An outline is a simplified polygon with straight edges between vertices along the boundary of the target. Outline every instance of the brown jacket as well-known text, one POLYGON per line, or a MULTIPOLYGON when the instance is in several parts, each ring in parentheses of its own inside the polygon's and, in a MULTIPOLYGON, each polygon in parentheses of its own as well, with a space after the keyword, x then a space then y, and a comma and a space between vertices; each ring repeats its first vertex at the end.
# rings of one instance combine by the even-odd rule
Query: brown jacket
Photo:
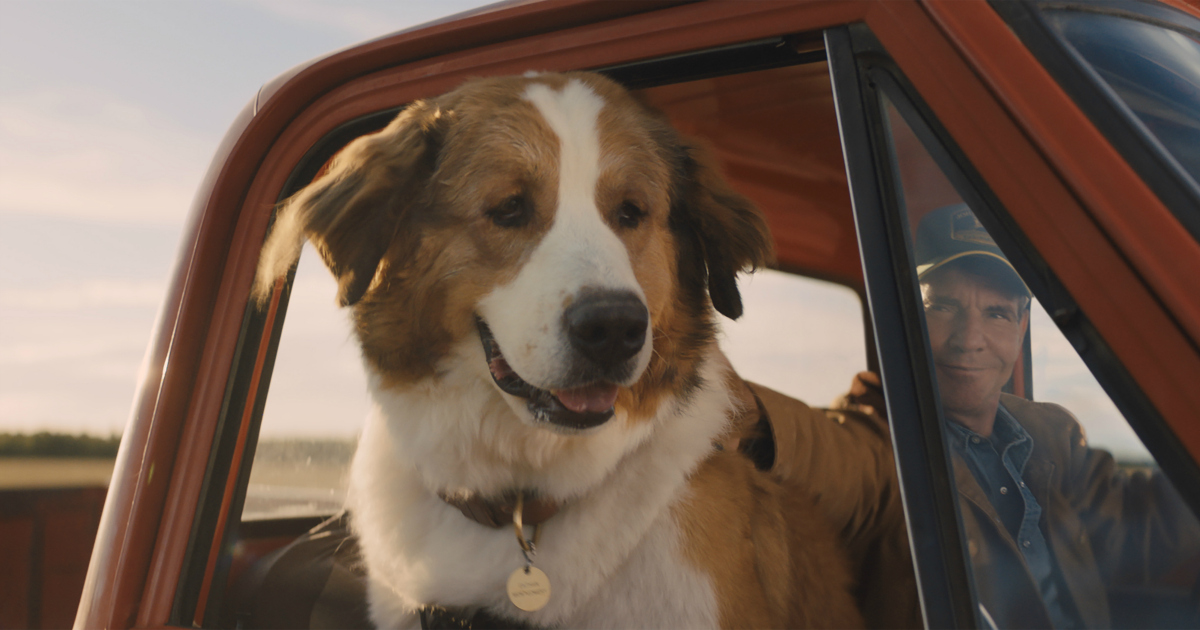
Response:
MULTIPOLYGON (((1103 628, 1111 625, 1107 592, 1112 586, 1147 585, 1186 561, 1200 557, 1200 526, 1161 473, 1128 472, 1118 469, 1109 452, 1089 448, 1080 425, 1068 411, 1058 405, 1032 402, 1005 394, 1000 402, 1033 438, 1034 446, 1023 477, 1043 510, 1042 529, 1063 574, 1067 605, 1074 605, 1087 628, 1103 628)), ((1049 628, 1051 622, 1025 560, 965 462, 958 456, 953 457, 963 525, 979 598, 1000 628, 1049 628)))
MULTIPOLYGON (((900 494, 886 422, 878 417, 853 411, 821 411, 763 386, 749 385, 739 392, 746 411, 740 422, 746 433, 733 435, 722 446, 733 449, 757 436, 770 452, 750 454, 759 463, 760 455, 768 460, 765 467, 786 485, 811 494, 846 542, 857 581, 855 596, 869 628, 918 628, 922 625, 900 494), (764 413, 768 420, 767 436, 758 435, 764 413)), ((357 544, 349 530, 347 513, 341 513, 284 548, 269 555, 247 572, 234 590, 231 625, 268 628, 323 627, 369 628, 365 613, 365 588, 357 544)), ((478 626, 491 628, 497 621, 490 619, 473 619, 478 626)))
POLYGON ((922 624, 898 481, 886 422, 877 416, 838 410, 819 410, 758 384, 748 384, 760 402, 769 420, 774 447, 770 469, 782 482, 812 494, 846 542, 857 581, 856 596, 869 628, 916 628, 922 624))

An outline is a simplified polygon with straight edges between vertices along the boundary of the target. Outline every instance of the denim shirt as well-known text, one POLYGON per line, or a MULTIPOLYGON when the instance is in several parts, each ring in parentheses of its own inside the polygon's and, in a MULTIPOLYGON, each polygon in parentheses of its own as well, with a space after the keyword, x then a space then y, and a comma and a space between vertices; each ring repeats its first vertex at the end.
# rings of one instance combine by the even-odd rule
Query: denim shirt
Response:
POLYGON ((1073 615, 1066 612, 1059 599, 1060 584, 1055 572, 1055 561, 1039 525, 1042 509, 1023 479, 1024 469, 1033 450, 1033 439, 1003 406, 999 406, 991 437, 984 437, 955 422, 947 422, 951 446, 964 460, 1021 552, 1037 585, 1055 628, 1072 628, 1080 625, 1073 615))

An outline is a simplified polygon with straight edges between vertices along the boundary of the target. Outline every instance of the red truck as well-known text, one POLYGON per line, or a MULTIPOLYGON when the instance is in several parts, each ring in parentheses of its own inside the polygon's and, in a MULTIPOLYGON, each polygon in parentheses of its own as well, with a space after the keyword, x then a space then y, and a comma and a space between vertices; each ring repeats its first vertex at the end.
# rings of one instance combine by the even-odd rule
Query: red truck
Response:
MULTIPOLYGON (((721 2, 547 0, 505 3, 364 43, 297 67, 263 86, 227 133, 198 194, 108 494, 75 623, 78 628, 229 627, 238 581, 258 560, 312 528, 328 505, 309 515, 247 518, 244 514, 260 423, 280 337, 286 330, 287 289, 263 309, 248 300, 257 262, 276 204, 304 186, 349 140, 382 127, 407 103, 446 92, 471 76, 592 69, 619 81, 665 112, 679 128, 710 143, 732 184, 762 207, 774 235, 779 270, 844 285, 862 298, 867 367, 882 374, 926 626, 973 627, 981 625, 941 435, 938 403, 913 264, 912 235, 921 216, 948 203, 968 203, 1066 339, 1193 512, 1200 511, 1200 60, 1200 10, 1183 2, 1078 2, 918 0, 822 0, 721 2)), ((1196 585, 1184 581, 1125 595, 1126 607, 1152 626, 1155 606, 1183 606, 1183 615, 1161 623, 1197 623, 1196 585)), ((1009 391, 1032 398, 1038 360, 1028 342, 1009 391)), ((783 329, 782 336, 821 332, 783 329)))

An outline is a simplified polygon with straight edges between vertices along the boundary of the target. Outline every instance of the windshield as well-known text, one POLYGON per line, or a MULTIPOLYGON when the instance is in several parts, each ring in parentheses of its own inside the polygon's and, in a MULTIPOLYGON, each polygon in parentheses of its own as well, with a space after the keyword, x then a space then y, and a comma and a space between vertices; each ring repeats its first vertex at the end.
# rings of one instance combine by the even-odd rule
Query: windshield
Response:
POLYGON ((1044 7, 1043 15, 1047 23, 1061 35, 1097 73, 1154 137, 1174 158, 1193 183, 1200 182, 1200 20, 1157 6, 1165 19, 1127 12, 1112 5, 1103 5, 1063 8, 1044 7))

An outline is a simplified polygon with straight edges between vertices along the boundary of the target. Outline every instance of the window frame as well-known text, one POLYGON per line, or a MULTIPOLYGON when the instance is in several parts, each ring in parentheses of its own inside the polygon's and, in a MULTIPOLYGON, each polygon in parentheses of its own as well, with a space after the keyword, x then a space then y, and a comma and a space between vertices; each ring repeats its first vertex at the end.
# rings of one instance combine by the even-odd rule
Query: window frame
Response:
POLYGON ((827 29, 825 35, 845 160, 877 350, 923 613, 927 627, 976 628, 970 573, 967 566, 947 448, 939 425, 940 407, 935 390, 935 375, 923 347, 927 345, 918 287, 911 271, 908 228, 898 209, 889 152, 879 150, 885 131, 873 90, 860 65, 864 37, 875 40, 863 25, 827 29))
MULTIPOLYGON (((1161 467, 1189 501, 1194 512, 1200 513, 1200 467, 1147 394, 1134 378, 1111 345, 1018 222, 954 138, 899 67, 865 27, 861 27, 861 36, 854 41, 856 51, 867 68, 867 82, 879 85, 963 199, 969 205, 1036 297, 1161 467)), ((885 151, 886 144, 879 144, 875 151, 885 151)))
MULTIPOLYGON (((1200 467, 1050 266, 1022 231, 985 180, 867 25, 857 24, 825 31, 869 301, 894 444, 926 620, 931 627, 987 627, 988 621, 975 615, 975 592, 963 539, 952 472, 941 429, 943 419, 916 279, 908 222, 880 97, 885 95, 962 198, 971 207, 1160 466, 1196 511, 1200 514, 1200 467)), ((1028 363, 1028 334, 1024 353, 1028 363)))
MULTIPOLYGON (((276 283, 275 294, 266 305, 247 302, 208 460, 171 610, 171 623, 215 627, 222 622, 224 589, 211 586, 226 583, 232 564, 228 552, 240 538, 243 525, 241 518, 270 384, 296 271, 294 266, 284 279, 276 283)), ((341 124, 314 143, 295 166, 279 192, 277 205, 296 193, 316 177, 334 155, 355 138, 385 127, 404 107, 393 107, 359 117, 341 124)), ((271 519, 278 522, 291 520, 308 526, 294 533, 299 535, 311 527, 311 516, 292 519, 271 519)))
MULTIPOLYGON (((1037 6, 1050 3, 1027 0, 989 0, 989 4, 1005 21, 1098 129, 1169 209, 1195 240, 1200 241, 1200 182, 1193 181, 1171 154, 1088 62, 1045 21, 1037 6)), ((1137 18, 1148 21, 1169 21, 1172 7, 1147 3, 1079 2, 1055 2, 1055 8, 1096 10, 1101 9, 1109 14, 1137 18)))

